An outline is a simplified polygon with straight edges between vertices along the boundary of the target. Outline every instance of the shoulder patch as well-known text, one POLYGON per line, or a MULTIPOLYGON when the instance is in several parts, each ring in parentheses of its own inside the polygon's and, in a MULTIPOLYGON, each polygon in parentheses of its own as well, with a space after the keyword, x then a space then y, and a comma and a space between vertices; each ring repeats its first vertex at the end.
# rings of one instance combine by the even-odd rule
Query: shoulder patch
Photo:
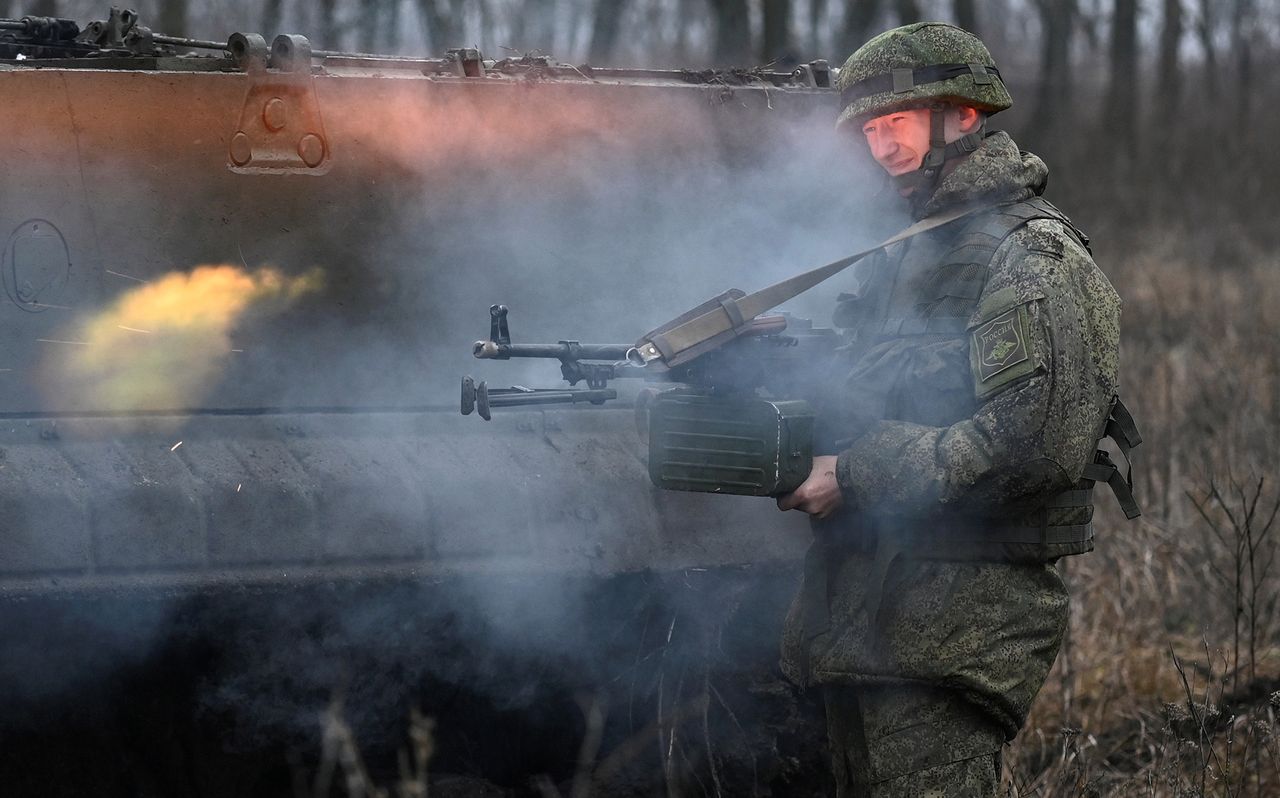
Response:
POLYGON ((1002 312, 970 330, 970 358, 977 398, 984 399, 993 395, 1008 385, 1036 371, 1036 363, 1032 356, 1032 346, 1029 335, 1029 317, 1027 304, 1020 304, 1002 312))
POLYGON ((976 352, 977 377, 983 382, 1029 358, 1024 319, 1025 311, 1022 306, 1011 309, 973 330, 971 344, 976 352))

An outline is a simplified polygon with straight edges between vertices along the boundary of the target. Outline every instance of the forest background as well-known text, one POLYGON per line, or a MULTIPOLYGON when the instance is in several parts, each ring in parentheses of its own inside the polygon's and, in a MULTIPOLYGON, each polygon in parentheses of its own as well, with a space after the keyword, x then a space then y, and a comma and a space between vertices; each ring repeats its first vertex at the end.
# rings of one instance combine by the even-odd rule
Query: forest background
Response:
MULTIPOLYGON (((1134 481, 1146 515, 1130 525, 1103 500, 1098 553, 1065 564, 1074 599, 1068 640, 1027 726, 1006 758, 1006 782, 1016 795, 1271 795, 1280 789, 1280 607, 1280 569, 1275 566, 1280 485, 1280 159, 1280 3, 1276 0, 892 0, 267 0, 142 0, 131 4, 156 31, 221 40, 231 29, 305 33, 320 48, 435 55, 450 46, 477 45, 487 54, 540 50, 567 62, 603 65, 705 67, 774 65, 778 70, 819 58, 837 65, 861 42, 888 26, 926 19, 953 21, 981 35, 994 53, 1016 101, 999 125, 1051 164, 1051 198, 1093 236, 1098 260, 1125 299, 1123 390, 1145 433, 1134 481)), ((24 12, 92 19, 106 12, 101 0, 0 1, 0 17, 24 12)))

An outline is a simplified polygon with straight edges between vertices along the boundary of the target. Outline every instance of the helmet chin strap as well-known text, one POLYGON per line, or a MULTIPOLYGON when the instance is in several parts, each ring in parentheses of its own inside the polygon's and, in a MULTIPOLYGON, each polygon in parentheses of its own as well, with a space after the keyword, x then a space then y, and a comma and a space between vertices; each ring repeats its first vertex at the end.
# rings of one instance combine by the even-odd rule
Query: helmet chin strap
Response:
POLYGON ((945 140, 945 114, 948 106, 940 104, 930 106, 930 147, 918 169, 892 178, 899 191, 911 190, 919 198, 923 199, 932 193, 940 181, 946 161, 969 154, 976 150, 985 136, 985 122, 975 130, 948 144, 945 140))

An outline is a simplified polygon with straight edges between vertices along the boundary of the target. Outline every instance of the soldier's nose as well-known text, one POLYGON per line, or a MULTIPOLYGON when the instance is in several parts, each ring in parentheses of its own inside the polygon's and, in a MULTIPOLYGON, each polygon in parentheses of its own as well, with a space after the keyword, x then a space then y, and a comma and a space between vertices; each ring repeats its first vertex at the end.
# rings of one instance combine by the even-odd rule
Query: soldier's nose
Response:
POLYGON ((871 146, 871 151, 874 158, 882 163, 892 160, 899 148, 897 142, 891 137, 877 133, 872 137, 871 146))

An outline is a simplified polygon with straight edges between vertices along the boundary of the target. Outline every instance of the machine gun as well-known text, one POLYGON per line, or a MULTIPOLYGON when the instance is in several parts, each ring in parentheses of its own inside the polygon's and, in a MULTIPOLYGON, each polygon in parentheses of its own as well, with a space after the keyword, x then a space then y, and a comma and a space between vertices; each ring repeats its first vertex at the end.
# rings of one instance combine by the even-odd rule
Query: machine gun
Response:
POLYGON ((560 360, 562 376, 570 387, 539 389, 516 386, 495 390, 467 375, 462 382, 461 412, 465 415, 475 412, 488 421, 494 408, 581 403, 600 405, 618 396, 610 381, 637 377, 663 386, 643 391, 636 410, 648 434, 650 479, 663 489, 776 497, 797 488, 808 475, 812 464, 814 414, 811 403, 819 394, 823 376, 828 373, 838 338, 832 330, 813 328, 810 322, 782 313, 760 316, 742 323, 732 338, 673 364, 653 357, 646 362, 641 347, 710 308, 743 297, 737 290, 718 297, 644 336, 639 345, 589 344, 566 340, 551 344, 519 344, 511 342, 507 306, 490 307, 490 339, 475 342, 472 355, 481 359, 539 358, 560 360))
POLYGON ((493 407, 587 402, 599 405, 617 396, 608 381, 624 376, 640 376, 673 384, 637 408, 647 412, 650 479, 662 489, 772 496, 789 493, 805 481, 813 464, 815 414, 812 405, 834 364, 837 337, 832 330, 815 330, 809 323, 770 311, 875 251, 949 223, 982 208, 971 204, 922 219, 873 247, 775 283, 749 295, 732 288, 641 337, 634 346, 584 345, 572 340, 550 345, 512 345, 504 305, 491 306, 490 340, 475 343, 472 354, 481 359, 558 358, 569 389, 531 389, 518 386, 494 391, 468 377, 462 381, 462 414, 478 411, 487 421, 493 407), (585 390, 572 387, 585 381, 585 390))
POLYGON ((135 10, 112 7, 107 19, 91 22, 82 29, 75 20, 51 17, 27 16, 20 19, 0 19, 0 59, 46 59, 150 55, 170 55, 185 49, 229 50, 227 43, 160 35, 139 23, 139 16, 135 10))

